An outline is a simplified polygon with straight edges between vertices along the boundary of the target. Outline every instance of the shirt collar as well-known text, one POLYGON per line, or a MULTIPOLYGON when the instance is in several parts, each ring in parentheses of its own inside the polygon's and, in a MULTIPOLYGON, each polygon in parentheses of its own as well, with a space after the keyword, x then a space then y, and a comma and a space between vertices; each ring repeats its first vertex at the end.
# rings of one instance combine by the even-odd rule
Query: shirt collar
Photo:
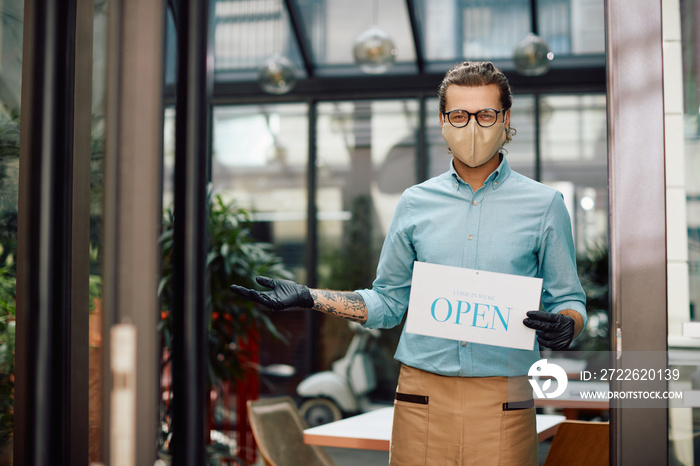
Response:
MULTIPOLYGON (((511 169, 505 155, 499 154, 502 158, 500 164, 495 171, 490 174, 484 182, 484 186, 488 186, 490 182, 493 189, 497 189, 511 174, 511 169)), ((454 158, 450 162, 450 173, 459 183, 465 183, 458 174, 454 166, 454 158)))

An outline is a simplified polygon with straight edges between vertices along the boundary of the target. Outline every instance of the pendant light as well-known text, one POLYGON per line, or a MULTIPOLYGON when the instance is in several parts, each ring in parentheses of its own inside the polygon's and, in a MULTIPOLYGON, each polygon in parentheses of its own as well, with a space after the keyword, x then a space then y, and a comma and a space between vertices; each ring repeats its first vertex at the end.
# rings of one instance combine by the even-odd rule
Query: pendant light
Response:
POLYGON ((258 70, 258 83, 263 91, 271 94, 280 95, 288 93, 293 89, 297 82, 296 68, 292 62, 285 56, 281 52, 284 41, 282 37, 283 22, 283 15, 284 7, 281 0, 278 4, 279 20, 273 31, 273 43, 276 50, 273 54, 263 61, 258 70))
POLYGON ((258 78, 258 83, 262 90, 268 93, 278 95, 286 94, 293 89, 297 81, 295 68, 291 61, 280 53, 276 52, 271 56, 265 60, 259 69, 258 78))
POLYGON ((353 51, 355 63, 363 72, 371 74, 380 74, 385 72, 393 66, 398 53, 393 41, 388 33, 377 26, 378 12, 378 0, 373 0, 373 26, 358 35, 355 41, 353 51))
POLYGON ((516 70, 520 73, 527 76, 537 76, 545 74, 549 69, 554 56, 547 42, 538 36, 537 19, 537 0, 531 0, 531 32, 516 44, 514 51, 514 59, 516 70))

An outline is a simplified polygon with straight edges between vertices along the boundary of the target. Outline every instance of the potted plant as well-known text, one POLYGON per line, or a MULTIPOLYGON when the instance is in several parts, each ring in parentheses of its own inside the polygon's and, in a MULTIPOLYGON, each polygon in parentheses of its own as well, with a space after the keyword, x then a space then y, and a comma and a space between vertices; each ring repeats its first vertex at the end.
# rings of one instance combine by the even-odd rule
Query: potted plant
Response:
MULTIPOLYGON (((220 386, 225 382, 241 380, 244 376, 255 370, 248 362, 248 354, 240 345, 260 331, 267 331, 278 338, 285 339, 269 318, 266 311, 251 302, 231 293, 229 287, 233 282, 247 287, 254 287, 253 277, 260 275, 278 278, 293 278, 291 273, 284 268, 281 258, 276 255, 271 244, 257 241, 251 233, 252 225, 251 212, 237 206, 236 201, 227 201, 220 195, 210 195, 207 200, 208 220, 207 281, 210 293, 207 305, 209 316, 208 338, 209 342, 208 366, 209 386, 214 387, 220 386)), ((173 267, 172 263, 174 214, 171 209, 166 209, 163 222, 163 232, 160 239, 162 247, 162 276, 158 290, 162 301, 161 321, 159 327, 163 338, 164 353, 163 366, 168 365, 172 337, 171 314, 173 299, 172 281, 173 267)), ((162 411, 163 429, 161 440, 161 454, 166 457, 169 449, 170 427, 169 405, 164 404, 162 411)))

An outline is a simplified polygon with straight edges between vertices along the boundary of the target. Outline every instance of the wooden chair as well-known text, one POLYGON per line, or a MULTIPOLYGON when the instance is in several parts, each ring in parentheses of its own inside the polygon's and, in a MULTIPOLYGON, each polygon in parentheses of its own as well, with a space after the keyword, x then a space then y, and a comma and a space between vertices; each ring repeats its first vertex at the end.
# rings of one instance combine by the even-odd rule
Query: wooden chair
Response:
POLYGON ((303 431, 306 426, 299 415, 295 402, 289 396, 283 396, 247 401, 247 407, 248 415, 252 431, 265 466, 296 466, 300 465, 319 466, 337 466, 322 447, 307 445, 303 443, 303 431))
POLYGON ((609 466, 609 422, 594 422, 567 420, 560 424, 556 433, 553 438, 544 466, 609 466))

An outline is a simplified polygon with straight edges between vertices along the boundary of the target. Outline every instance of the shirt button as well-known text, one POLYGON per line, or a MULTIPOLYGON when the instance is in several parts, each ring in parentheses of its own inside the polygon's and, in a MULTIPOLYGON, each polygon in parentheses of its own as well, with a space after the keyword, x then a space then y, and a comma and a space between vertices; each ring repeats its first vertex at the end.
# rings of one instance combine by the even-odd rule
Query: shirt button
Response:
POLYGON ((497 186, 498 185, 498 181, 496 181, 493 183, 497 186))
POLYGON ((466 341, 462 341, 461 344, 461 346, 465 347, 467 344, 467 342, 466 341))
POLYGON ((471 234, 469 235, 468 236, 468 240, 473 240, 473 235, 471 234))
POLYGON ((475 199, 473 202, 472 200, 472 205, 476 206, 478 203, 475 199))

